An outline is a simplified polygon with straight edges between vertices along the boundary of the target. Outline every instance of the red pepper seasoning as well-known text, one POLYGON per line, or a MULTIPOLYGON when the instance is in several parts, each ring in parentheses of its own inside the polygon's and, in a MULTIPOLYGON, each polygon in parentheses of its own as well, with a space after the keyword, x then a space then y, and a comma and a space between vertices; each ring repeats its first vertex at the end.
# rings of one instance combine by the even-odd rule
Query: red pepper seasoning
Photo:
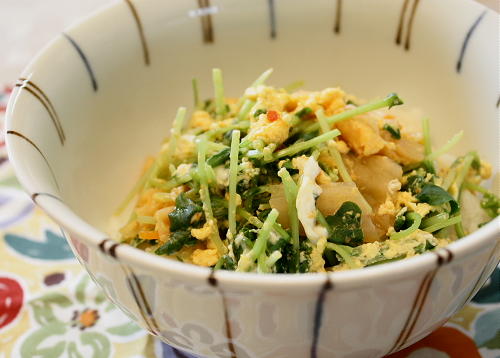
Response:
POLYGON ((273 122, 279 119, 280 116, 279 113, 273 110, 269 110, 267 113, 267 118, 269 122, 273 122))

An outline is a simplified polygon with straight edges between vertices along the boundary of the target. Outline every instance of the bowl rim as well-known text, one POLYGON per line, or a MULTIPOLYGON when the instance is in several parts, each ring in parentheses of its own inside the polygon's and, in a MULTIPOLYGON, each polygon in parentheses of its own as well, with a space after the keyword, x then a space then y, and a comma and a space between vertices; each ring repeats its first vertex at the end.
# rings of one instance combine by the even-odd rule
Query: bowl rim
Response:
MULTIPOLYGON (((436 253, 443 249, 418 255, 404 260, 358 269, 336 272, 292 274, 263 274, 220 270, 215 272, 210 268, 193 265, 158 256, 125 244, 120 244, 116 250, 116 258, 144 270, 154 270, 172 274, 178 277, 206 280, 213 272, 220 284, 247 289, 256 288, 272 289, 277 287, 295 289, 308 289, 324 283, 326 279, 347 288, 366 286, 366 282, 389 281, 409 276, 434 268, 440 257, 436 253)), ((97 249, 108 236, 81 218, 68 205, 47 196, 37 198, 35 203, 52 219, 84 243, 97 249)), ((500 242, 500 216, 465 237, 446 245, 446 250, 452 253, 455 258, 462 259, 475 249, 487 246, 488 241, 497 238, 496 248, 500 242)), ((9 160, 23 189, 30 195, 34 192, 30 182, 24 174, 22 155, 11 141, 11 136, 6 135, 5 141, 9 160)), ((103 16, 116 10, 122 3, 117 1, 106 5, 89 14, 64 30, 65 32, 86 26, 89 19, 103 16)), ((15 101, 20 91, 16 88, 10 96, 7 107, 5 125, 5 133, 14 126, 15 101)), ((59 34, 42 48, 21 73, 30 73, 37 65, 39 58, 50 52, 61 35, 59 34)), ((467 3, 474 3, 495 14, 495 12, 483 5, 472 0, 461 0, 467 3)), ((69 238, 64 235, 69 243, 69 238)), ((111 238, 115 243, 119 242, 111 238)))

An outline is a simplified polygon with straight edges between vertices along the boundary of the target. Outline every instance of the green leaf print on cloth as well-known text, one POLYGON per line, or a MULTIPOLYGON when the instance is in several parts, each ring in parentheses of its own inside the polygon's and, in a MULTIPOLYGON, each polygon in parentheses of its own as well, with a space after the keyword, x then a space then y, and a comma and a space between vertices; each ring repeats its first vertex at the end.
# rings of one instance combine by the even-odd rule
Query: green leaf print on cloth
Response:
POLYGON ((19 353, 22 358, 56 358, 60 357, 83 358, 107 358, 113 356, 113 347, 112 342, 128 342, 147 334, 132 322, 111 303, 106 299, 102 293, 90 280, 88 275, 84 272, 68 295, 57 292, 49 292, 29 302, 34 323, 32 329, 20 346, 19 353), (106 319, 101 318, 106 315, 106 319))

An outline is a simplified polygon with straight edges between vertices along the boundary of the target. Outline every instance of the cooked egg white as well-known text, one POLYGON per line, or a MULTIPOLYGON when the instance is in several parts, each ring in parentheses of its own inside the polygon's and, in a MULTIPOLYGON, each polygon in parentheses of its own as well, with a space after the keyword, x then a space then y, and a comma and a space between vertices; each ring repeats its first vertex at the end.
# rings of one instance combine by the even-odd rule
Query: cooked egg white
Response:
POLYGON ((303 227, 307 237, 314 243, 317 243, 320 238, 327 237, 327 232, 325 228, 316 224, 316 217, 317 213, 316 204, 316 199, 321 194, 322 190, 320 186, 316 182, 316 178, 319 174, 321 170, 318 163, 313 157, 309 157, 304 166, 303 173, 301 177, 296 202, 296 206, 299 220, 303 227))

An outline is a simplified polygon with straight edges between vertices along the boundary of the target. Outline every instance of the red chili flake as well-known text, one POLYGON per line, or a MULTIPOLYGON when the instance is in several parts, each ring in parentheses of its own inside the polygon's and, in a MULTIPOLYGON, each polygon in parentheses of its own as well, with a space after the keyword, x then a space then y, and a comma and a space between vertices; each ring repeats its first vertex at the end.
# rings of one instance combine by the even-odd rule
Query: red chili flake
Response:
POLYGON ((269 122, 273 122, 279 119, 280 117, 279 113, 273 110, 269 110, 267 113, 267 118, 269 122))

